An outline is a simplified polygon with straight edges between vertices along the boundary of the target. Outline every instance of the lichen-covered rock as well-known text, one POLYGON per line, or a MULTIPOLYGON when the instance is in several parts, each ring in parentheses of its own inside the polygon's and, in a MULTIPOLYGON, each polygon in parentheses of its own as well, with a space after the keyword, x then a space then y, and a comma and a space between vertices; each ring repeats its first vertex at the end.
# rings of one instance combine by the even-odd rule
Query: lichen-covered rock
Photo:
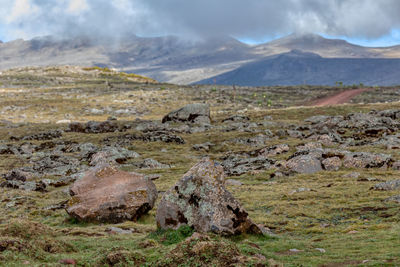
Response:
POLYGON ((344 158, 343 163, 344 167, 349 168, 386 168, 391 166, 393 162, 393 160, 391 155, 383 154, 376 154, 364 152, 357 152, 355 153, 347 153, 345 157, 344 158))
POLYGON ((162 119, 162 123, 169 122, 167 121, 180 122, 187 122, 203 124, 210 124, 210 108, 208 104, 194 103, 196 104, 190 104, 183 107, 175 111, 173 111, 168 114, 162 119))
POLYGON ((342 165, 341 159, 338 157, 332 157, 323 160, 322 163, 323 168, 328 171, 335 171, 339 170, 342 165))
POLYGON ((106 164, 101 164, 87 172, 83 178, 75 182, 70 189, 71 198, 68 203, 66 210, 69 215, 81 221, 100 222, 110 222, 115 223, 127 220, 135 220, 152 209, 157 197, 157 191, 153 182, 142 175, 121 171, 110 165, 106 164))
POLYGON ((240 205, 230 192, 225 189, 224 182, 224 171, 221 165, 209 159, 205 158, 194 166, 171 188, 165 193, 159 205, 156 216, 157 226, 163 229, 177 229, 183 225, 189 225, 199 232, 214 232, 220 234, 237 234, 247 232, 261 233, 260 229, 249 219, 248 214, 240 205))
POLYGON ((322 167, 320 160, 316 157, 310 154, 306 154, 308 155, 301 155, 294 157, 290 159, 286 162, 286 168, 293 172, 303 174, 310 174, 318 172, 323 170, 322 167))
POLYGON ((239 176, 246 173, 251 171, 262 170, 268 170, 274 167, 275 161, 266 157, 262 156, 250 158, 244 158, 238 155, 231 155, 226 157, 222 163, 226 174, 229 176, 239 176))

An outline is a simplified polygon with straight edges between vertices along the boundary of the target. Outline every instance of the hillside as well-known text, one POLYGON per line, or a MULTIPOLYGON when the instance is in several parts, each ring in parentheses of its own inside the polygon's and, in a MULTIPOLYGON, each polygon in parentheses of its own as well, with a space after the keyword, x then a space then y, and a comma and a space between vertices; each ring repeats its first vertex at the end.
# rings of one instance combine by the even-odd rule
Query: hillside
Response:
POLYGON ((269 85, 297 85, 301 84, 320 85, 334 85, 340 81, 347 85, 358 84, 362 83, 369 86, 380 85, 395 85, 400 84, 400 59, 368 58, 324 58, 316 54, 303 52, 296 50, 291 51, 291 52, 265 58, 256 62, 249 63, 232 71, 198 82, 198 84, 214 84, 258 86, 269 85))
MULTIPOLYGON (((113 68, 127 72, 131 72, 153 78, 160 81, 182 84, 188 84, 210 78, 236 69, 250 63, 262 60, 269 56, 277 55, 295 50, 314 53, 326 58, 400 58, 400 46, 381 48, 371 48, 354 45, 342 40, 327 39, 315 34, 298 35, 293 34, 265 44, 250 46, 227 36, 222 36, 194 41, 182 40, 174 36, 156 37, 140 37, 133 35, 117 40, 93 40, 84 37, 66 40, 62 40, 49 36, 25 41, 19 40, 4 43, 0 43, 0 69, 29 66, 68 65, 76 65, 89 67, 94 66, 113 68)), ((352 83, 358 83, 357 73, 355 77, 347 77, 352 83)))

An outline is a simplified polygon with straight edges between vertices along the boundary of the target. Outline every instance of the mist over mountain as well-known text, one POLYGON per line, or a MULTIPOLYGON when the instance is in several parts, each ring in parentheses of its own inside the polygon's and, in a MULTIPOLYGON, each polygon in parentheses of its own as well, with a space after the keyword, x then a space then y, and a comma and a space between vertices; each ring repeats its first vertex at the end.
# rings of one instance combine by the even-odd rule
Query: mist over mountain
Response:
MULTIPOLYGON (((121 71, 132 72, 151 77, 160 81, 182 84, 188 84, 202 81, 208 83, 215 80, 219 83, 249 85, 292 84, 300 84, 307 82, 326 84, 331 84, 339 80, 351 84, 360 82, 382 84, 378 79, 372 79, 375 72, 384 78, 386 68, 380 64, 391 63, 387 66, 394 66, 396 61, 374 60, 370 59, 383 59, 400 58, 400 46, 381 48, 371 48, 351 44, 343 40, 327 39, 315 34, 294 34, 258 46, 247 45, 229 36, 210 37, 193 41, 185 40, 175 36, 153 37, 139 37, 135 35, 127 35, 117 41, 104 39, 98 40, 87 37, 72 38, 64 40, 51 36, 36 38, 26 41, 20 39, 0 44, 0 69, 5 69, 26 66, 66 65, 95 66, 114 68, 121 71), (233 79, 228 80, 233 70, 238 76, 233 79), (289 80, 284 76, 299 77, 294 80, 289 80), (346 76, 341 78, 340 73, 345 69, 346 76), (321 77, 321 70, 330 71, 321 77), (295 68, 293 64, 300 64, 302 67, 295 68), (275 78, 264 78, 267 74, 275 78), (360 75, 368 75, 363 80, 360 75), (296 50, 295 54, 288 52, 296 50), (328 60, 338 58, 342 60, 328 60), (362 71, 358 68, 359 63, 362 71)), ((400 83, 392 72, 390 79, 386 79, 384 84, 400 83)))

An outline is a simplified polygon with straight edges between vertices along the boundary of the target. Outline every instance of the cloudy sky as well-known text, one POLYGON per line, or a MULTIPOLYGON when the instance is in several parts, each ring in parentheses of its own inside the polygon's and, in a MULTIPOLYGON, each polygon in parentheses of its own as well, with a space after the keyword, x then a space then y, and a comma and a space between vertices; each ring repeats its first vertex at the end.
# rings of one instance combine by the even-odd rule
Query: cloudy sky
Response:
POLYGON ((218 35, 229 35, 250 43, 256 43, 293 33, 312 32, 332 37, 340 37, 359 44, 375 46, 400 44, 400 0, 0 0, 0 40, 7 41, 19 38, 29 39, 37 36, 52 35, 63 37, 71 37, 81 35, 87 35, 97 38, 119 38, 131 34, 142 36, 178 35, 184 38, 199 38, 218 35))

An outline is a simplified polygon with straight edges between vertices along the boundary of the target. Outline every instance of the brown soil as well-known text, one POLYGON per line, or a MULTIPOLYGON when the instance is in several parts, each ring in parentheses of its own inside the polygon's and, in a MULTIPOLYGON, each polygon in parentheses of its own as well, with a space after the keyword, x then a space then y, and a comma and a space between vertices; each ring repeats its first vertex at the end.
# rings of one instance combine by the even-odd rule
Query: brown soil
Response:
POLYGON ((314 101, 309 104, 312 106, 328 106, 332 105, 343 104, 348 102, 353 98, 367 91, 372 89, 366 88, 362 88, 360 89, 356 89, 344 91, 335 95, 322 98, 314 101))

